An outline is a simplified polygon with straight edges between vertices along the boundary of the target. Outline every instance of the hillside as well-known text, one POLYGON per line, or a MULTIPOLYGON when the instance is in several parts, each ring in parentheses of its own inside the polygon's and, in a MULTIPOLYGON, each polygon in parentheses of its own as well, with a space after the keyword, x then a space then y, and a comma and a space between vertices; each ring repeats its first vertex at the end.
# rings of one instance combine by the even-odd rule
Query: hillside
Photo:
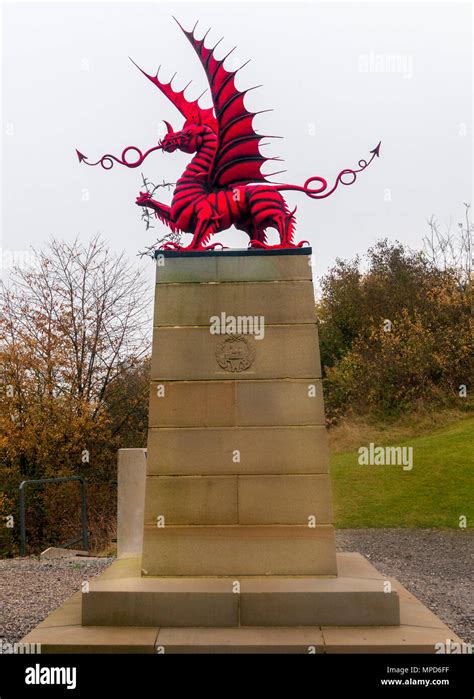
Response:
POLYGON ((446 427, 418 437, 411 437, 402 441, 391 441, 387 430, 385 439, 376 441, 371 435, 348 450, 338 453, 333 439, 331 453, 331 469, 333 485, 335 512, 335 523, 338 528, 365 527, 435 527, 458 528, 462 516, 467 517, 467 527, 471 527, 474 521, 474 417, 462 419, 446 427), (379 446, 404 446, 413 448, 413 469, 408 471, 397 465, 358 465, 358 447, 368 446, 370 441, 379 446))

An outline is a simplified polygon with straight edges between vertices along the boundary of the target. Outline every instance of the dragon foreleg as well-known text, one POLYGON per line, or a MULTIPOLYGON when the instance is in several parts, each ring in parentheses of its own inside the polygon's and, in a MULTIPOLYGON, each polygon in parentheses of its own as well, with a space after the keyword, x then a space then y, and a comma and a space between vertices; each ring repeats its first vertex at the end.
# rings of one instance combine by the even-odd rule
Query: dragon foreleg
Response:
POLYGON ((174 232, 179 230, 172 218, 171 212, 171 208, 167 205, 152 199, 150 192, 140 192, 140 193, 136 200, 136 204, 140 206, 150 208, 155 212, 155 216, 166 225, 174 232))
POLYGON ((219 229, 219 220, 221 217, 214 209, 208 201, 204 201, 197 209, 197 219, 192 241, 187 249, 206 250, 211 250, 219 246, 223 249, 225 247, 220 243, 216 243, 208 245, 210 239, 219 229))
POLYGON ((210 239, 219 229, 218 220, 222 217, 213 211, 206 201, 196 212, 197 217, 192 240, 190 244, 185 247, 173 242, 165 243, 163 246, 164 249, 172 249, 182 251, 198 250, 196 251, 212 250, 218 247, 224 250, 224 246, 218 242, 208 245, 210 239))

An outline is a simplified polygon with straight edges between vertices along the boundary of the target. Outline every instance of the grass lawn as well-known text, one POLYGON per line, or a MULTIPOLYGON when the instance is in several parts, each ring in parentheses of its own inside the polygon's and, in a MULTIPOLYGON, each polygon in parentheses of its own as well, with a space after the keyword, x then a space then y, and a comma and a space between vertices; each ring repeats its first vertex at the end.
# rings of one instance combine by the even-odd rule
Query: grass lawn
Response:
POLYGON ((390 441, 388 433, 383 441, 370 438, 360 442, 349 451, 331 454, 331 467, 335 512, 335 525, 339 528, 362 527, 459 527, 459 518, 464 515, 467 519, 467 527, 474 526, 474 418, 470 417, 419 437, 411 437, 403 441, 390 441), (400 446, 413 447, 413 470, 405 471, 401 465, 358 465, 358 447, 368 446, 371 440, 377 446, 400 446))

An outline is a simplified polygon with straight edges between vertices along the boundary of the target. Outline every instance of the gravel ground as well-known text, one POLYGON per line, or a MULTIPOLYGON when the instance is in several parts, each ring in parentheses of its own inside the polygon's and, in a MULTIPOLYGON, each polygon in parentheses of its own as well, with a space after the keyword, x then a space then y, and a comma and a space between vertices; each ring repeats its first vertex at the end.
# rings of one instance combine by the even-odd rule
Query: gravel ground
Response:
MULTIPOLYGON (((456 633, 467 642, 474 642, 474 612, 472 598, 472 580, 474 552, 474 532, 441 530, 388 529, 358 529, 337 531, 337 543, 340 550, 357 551, 366 556, 374 566, 385 575, 396 578, 412 593, 432 610, 456 633)), ((42 561, 32 558, 0 560, 0 640, 11 643, 17 642, 69 596, 80 589, 82 582, 99 574, 111 563, 112 559, 93 560, 79 559, 53 559, 42 561)))
POLYGON ((17 642, 54 610, 66 599, 81 588, 83 581, 91 579, 102 572, 114 560, 110 558, 90 560, 85 558, 51 559, 41 561, 33 557, 0 560, 0 641, 11 643, 17 642))
POLYGON ((416 597, 436 614, 459 636, 466 642, 474 643, 473 573, 474 569, 474 532, 466 530, 406 529, 352 529, 337 531, 337 544, 339 550, 356 551, 364 555, 382 574, 395 578, 416 597))

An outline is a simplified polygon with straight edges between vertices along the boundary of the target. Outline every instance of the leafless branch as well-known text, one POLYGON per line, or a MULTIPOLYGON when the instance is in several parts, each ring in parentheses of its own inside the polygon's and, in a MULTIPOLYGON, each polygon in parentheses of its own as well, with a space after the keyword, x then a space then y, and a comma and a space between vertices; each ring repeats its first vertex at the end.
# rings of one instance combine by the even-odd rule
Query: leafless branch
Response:
MULTIPOLYGON (((156 240, 153 244, 138 253, 140 257, 147 256, 154 258, 156 252, 165 242, 172 242, 178 245, 182 244, 182 232, 176 231, 166 230, 164 235, 156 240)), ((146 191, 153 197, 156 191, 160 189, 165 189, 170 190, 176 184, 163 181, 161 184, 155 184, 141 173, 142 180, 142 184, 146 191)), ((145 223, 145 227, 147 231, 155 227, 151 222, 156 220, 153 212, 146 207, 142 207, 142 213, 141 218, 145 223)))
POLYGON ((429 234, 423 238, 424 250, 425 254, 434 265, 441 269, 451 269, 456 272, 461 282, 465 282, 471 278, 473 266, 472 238, 474 233, 474 227, 470 218, 470 204, 464 202, 465 211, 464 216, 464 222, 458 222, 454 232, 451 220, 443 229, 433 214, 428 221, 429 234))

